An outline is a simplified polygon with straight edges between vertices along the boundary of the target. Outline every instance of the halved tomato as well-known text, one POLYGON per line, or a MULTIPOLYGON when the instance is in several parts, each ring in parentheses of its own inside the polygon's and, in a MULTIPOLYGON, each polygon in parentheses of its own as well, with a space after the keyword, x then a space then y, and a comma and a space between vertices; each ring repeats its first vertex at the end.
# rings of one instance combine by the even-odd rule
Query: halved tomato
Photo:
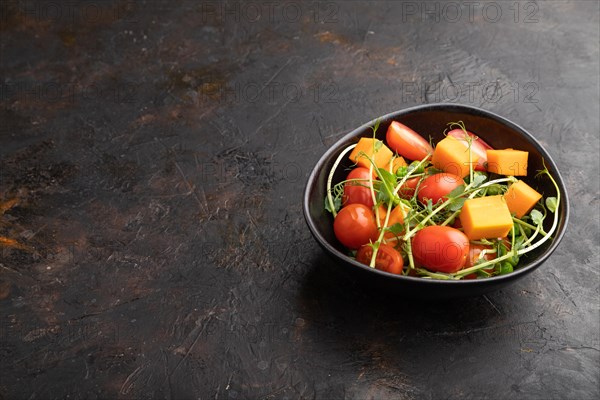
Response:
POLYGON ((418 161, 430 156, 433 152, 433 148, 427 140, 410 128, 396 121, 393 121, 388 128, 386 135, 386 140, 390 149, 403 157, 413 161, 417 160, 418 161))

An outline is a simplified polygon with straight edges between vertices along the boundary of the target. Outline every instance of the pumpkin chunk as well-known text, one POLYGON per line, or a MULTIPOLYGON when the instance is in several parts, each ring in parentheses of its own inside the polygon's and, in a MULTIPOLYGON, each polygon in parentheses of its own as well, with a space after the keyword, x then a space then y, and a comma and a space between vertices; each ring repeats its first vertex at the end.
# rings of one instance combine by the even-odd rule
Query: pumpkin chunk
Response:
POLYGON ((530 212, 537 202, 541 199, 542 195, 523 181, 519 180, 512 184, 504 195, 504 198, 511 213, 515 214, 517 218, 521 218, 530 212))
POLYGON ((469 240, 478 240, 484 238, 497 238, 507 236, 513 225, 512 217, 505 200, 502 195, 497 195, 470 199, 466 200, 459 216, 460 221, 469 240))
POLYGON ((528 152, 524 151, 509 149, 502 150, 487 150, 487 171, 503 175, 520 176, 526 176, 527 172, 528 152))
POLYGON ((356 146, 352 151, 349 158, 360 167, 370 168, 371 163, 370 163, 369 158, 373 161, 378 168, 385 168, 389 163, 393 155, 392 151, 382 142, 380 140, 371 138, 361 138, 356 146))
POLYGON ((390 171, 390 162, 392 165, 391 171, 395 174, 400 167, 409 165, 406 162, 403 157, 399 156, 389 161, 385 167, 385 171, 390 171))
POLYGON ((475 169, 479 156, 468 147, 465 147, 461 141, 451 136, 448 136, 440 141, 435 148, 432 159, 432 162, 435 168, 454 174, 463 178, 469 175, 470 168, 469 167, 471 164, 475 169), (469 159, 469 153, 471 153, 470 160, 469 159))

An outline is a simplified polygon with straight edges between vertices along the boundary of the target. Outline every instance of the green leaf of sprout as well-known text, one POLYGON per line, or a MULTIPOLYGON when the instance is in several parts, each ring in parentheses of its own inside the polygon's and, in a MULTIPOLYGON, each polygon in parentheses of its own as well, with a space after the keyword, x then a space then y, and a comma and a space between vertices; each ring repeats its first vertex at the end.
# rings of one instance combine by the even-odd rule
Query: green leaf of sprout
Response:
POLYGON ((399 223, 396 223, 386 229, 390 230, 389 231, 397 235, 403 232, 404 228, 404 225, 399 223))
POLYGON ((487 186, 485 189, 485 195, 491 196, 496 195, 500 195, 504 193, 504 188, 505 186, 498 184, 492 184, 494 185, 487 186))
POLYGON ((550 197, 546 198, 546 206, 553 214, 556 210, 557 206, 557 198, 555 197, 550 197))
POLYGON ((531 211, 530 215, 533 223, 537 225, 541 225, 543 222, 544 218, 543 214, 539 211, 535 209, 531 211))
POLYGON ((433 175, 444 172, 443 170, 435 168, 436 167, 429 167, 428 169, 427 167, 426 175, 428 176, 433 175))
POLYGON ((374 137, 375 136, 381 122, 381 120, 379 119, 377 119, 374 126, 372 127, 371 128, 373 132, 374 137))
MULTIPOLYGON (((339 197, 335 197, 333 200, 335 211, 336 213, 341 207, 341 198, 339 197)), ((330 206, 327 196, 325 198, 325 210, 329 212, 333 213, 333 211, 330 206)))
POLYGON ((427 199, 427 202, 426 207, 427 213, 431 214, 433 211, 433 204, 431 199, 427 199))
POLYGON ((460 210, 463 206, 466 199, 463 197, 459 197, 452 200, 449 205, 449 209, 453 212, 460 210))
POLYGON ((519 259, 518 250, 520 250, 523 246, 525 239, 523 236, 518 236, 516 240, 514 245, 511 250, 513 252, 513 256, 507 259, 507 261, 513 265, 515 267, 517 266, 519 259))
POLYGON ((473 187, 476 188, 480 186, 487 178, 487 176, 486 175, 479 172, 476 172, 473 179, 473 187))
POLYGON ((380 190, 382 191, 377 192, 376 197, 377 203, 380 204, 387 204, 391 200, 389 196, 386 192, 385 190, 380 190))
POLYGON ((463 194, 465 190, 465 185, 459 185, 454 189, 446 196, 449 198, 457 198, 463 194))
POLYGON ((388 171, 384 169, 378 169, 378 174, 382 181, 386 183, 384 184, 390 188, 394 188, 397 182, 396 183, 396 178, 393 174, 388 171))
POLYGON ((427 163, 422 163, 419 165, 420 161, 413 161, 407 168, 407 172, 413 174, 419 174, 424 172, 425 170, 425 164, 427 163))
POLYGON ((374 142, 374 151, 377 152, 380 150, 383 145, 383 142, 381 140, 375 139, 374 142))

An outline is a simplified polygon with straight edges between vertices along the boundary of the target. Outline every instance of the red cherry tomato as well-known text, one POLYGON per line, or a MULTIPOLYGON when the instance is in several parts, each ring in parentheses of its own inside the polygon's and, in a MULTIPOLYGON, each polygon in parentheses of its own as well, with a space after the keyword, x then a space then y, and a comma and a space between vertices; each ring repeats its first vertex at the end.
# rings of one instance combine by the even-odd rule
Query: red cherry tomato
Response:
POLYGON ((422 181, 419 187, 418 194, 419 201, 423 204, 427 204, 427 199, 431 199, 432 203, 435 204, 440 201, 445 201, 449 193, 457 187, 465 184, 464 180, 459 176, 449 173, 437 173, 426 178, 422 181))
POLYGON ((447 135, 460 140, 467 148, 468 146, 467 136, 474 140, 471 141, 471 148, 474 154, 479 157, 476 165, 474 170, 482 171, 486 171, 485 164, 487 161, 487 155, 486 150, 493 148, 482 139, 470 132, 466 132, 461 129, 456 129, 449 131, 447 135))
POLYGON ((386 140, 389 148, 405 158, 412 160, 421 160, 430 156, 433 152, 433 148, 427 140, 426 140, 420 135, 408 127, 396 121, 393 121, 388 128, 386 135, 386 140))
POLYGON ((463 268, 466 262, 470 247, 468 238, 465 234, 454 228, 446 226, 427 226, 417 232, 412 240, 412 252, 415 262, 429 270, 436 272, 453 273, 463 268))
MULTIPOLYGON (((399 252, 391 246, 382 243, 379 246, 375 261, 375 268, 389 273, 398 274, 402 273, 403 265, 403 260, 399 252)), ((363 245, 358 251, 356 255, 356 260, 364 264, 369 265, 373 254, 372 246, 368 245, 363 245)))
POLYGON ((370 169, 362 167, 357 167, 350 172, 347 177, 346 180, 356 179, 358 181, 352 182, 347 182, 344 186, 344 193, 342 197, 342 206, 346 206, 352 204, 363 204, 371 208, 374 204, 370 189, 371 185, 369 180, 371 176, 370 169))
POLYGON ((376 241, 378 237, 378 231, 374 213, 370 208, 362 204, 351 204, 341 209, 334 221, 334 232, 337 239, 346 247, 352 249, 356 249, 365 244, 376 241))
POLYGON ((401 187, 398 193, 401 198, 408 199, 412 198, 419 183, 421 179, 420 177, 414 177, 416 178, 411 178, 406 181, 401 187))
MULTIPOLYGON (((489 250, 493 249, 493 246, 477 244, 470 244, 469 251, 465 265, 465 269, 474 266, 477 262, 483 250, 489 250)), ((484 260, 488 261, 493 259, 497 257, 496 253, 488 253, 486 252, 483 257, 484 260)), ((483 269, 489 272, 493 271, 493 268, 489 269, 483 269)))
MULTIPOLYGON (((489 250, 493 249, 493 246, 477 244, 470 244, 469 252, 465 266, 465 268, 469 268, 473 266, 477 263, 480 258, 480 255, 483 250, 489 250)), ((485 253, 483 257, 484 261, 488 261, 492 260, 498 256, 496 253, 485 253)), ((483 268, 482 270, 490 274, 494 273, 494 267, 492 266, 489 268, 483 268)), ((476 279, 477 275, 475 272, 464 277, 464 279, 476 279)), ((505 245, 510 249, 510 242, 504 240, 505 245)))

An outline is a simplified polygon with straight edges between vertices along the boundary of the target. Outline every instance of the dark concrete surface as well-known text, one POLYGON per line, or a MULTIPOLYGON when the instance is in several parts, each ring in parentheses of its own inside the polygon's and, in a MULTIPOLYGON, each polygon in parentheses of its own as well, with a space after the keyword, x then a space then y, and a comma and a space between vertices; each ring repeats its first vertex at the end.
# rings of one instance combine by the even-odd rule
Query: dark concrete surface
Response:
POLYGON ((599 245, 599 10, 597 1, 398 2, 198 1, 128 1, 42 2, 2 0, 0 34, 1 105, 0 110, 0 399, 92 398, 243 399, 595 399, 600 396, 599 245), (387 297, 327 268, 328 260, 310 235, 301 212, 301 197, 309 171, 328 146, 352 128, 386 112, 438 100, 475 105, 508 117, 534 134, 554 157, 568 185, 573 212, 567 235, 557 251, 540 269, 507 289, 481 297, 434 304, 387 297))

